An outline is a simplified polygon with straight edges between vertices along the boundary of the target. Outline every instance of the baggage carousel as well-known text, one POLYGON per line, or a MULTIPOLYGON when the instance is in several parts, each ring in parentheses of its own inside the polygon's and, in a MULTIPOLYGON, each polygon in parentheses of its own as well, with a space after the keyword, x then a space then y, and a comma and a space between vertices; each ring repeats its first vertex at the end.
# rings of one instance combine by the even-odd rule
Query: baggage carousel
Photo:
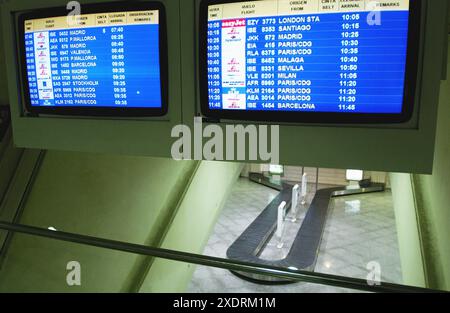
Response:
MULTIPOLYGON (((332 198, 366 193, 381 192, 385 190, 385 184, 371 183, 366 186, 346 187, 336 187, 317 190, 313 199, 307 210, 304 218, 286 257, 280 260, 269 260, 261 258, 261 254, 276 231, 278 208, 283 201, 287 203, 286 207, 287 213, 291 210, 292 191, 293 185, 285 183, 277 183, 258 173, 250 173, 250 181, 281 191, 262 212, 232 244, 227 251, 227 257, 230 259, 291 269, 313 271, 316 263, 330 204, 332 198)), ((285 284, 292 283, 292 281, 248 273, 231 271, 236 275, 246 280, 263 284, 285 284)))

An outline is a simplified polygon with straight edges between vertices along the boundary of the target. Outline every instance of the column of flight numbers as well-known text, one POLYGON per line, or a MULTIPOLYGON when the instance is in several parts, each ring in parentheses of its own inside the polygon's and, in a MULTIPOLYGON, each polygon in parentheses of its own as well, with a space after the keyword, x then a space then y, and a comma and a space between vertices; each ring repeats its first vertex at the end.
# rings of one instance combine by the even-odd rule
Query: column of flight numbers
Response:
POLYGON ((124 27, 110 27, 111 39, 111 59, 113 83, 114 99, 114 104, 118 106, 125 106, 128 104, 127 97, 127 92, 125 66, 125 49, 124 45, 125 35, 124 27))
POLYGON ((218 109, 222 108, 222 95, 221 68, 221 21, 213 21, 208 23, 207 55, 208 77, 208 85, 209 103, 209 107, 213 109, 218 109))

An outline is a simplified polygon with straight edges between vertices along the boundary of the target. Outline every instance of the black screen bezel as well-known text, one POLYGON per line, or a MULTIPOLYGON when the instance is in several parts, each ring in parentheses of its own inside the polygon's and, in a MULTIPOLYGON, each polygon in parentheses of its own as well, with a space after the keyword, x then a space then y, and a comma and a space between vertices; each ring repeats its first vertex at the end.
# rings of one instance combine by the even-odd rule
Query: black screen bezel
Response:
POLYGON ((208 13, 208 6, 213 5, 240 2, 245 2, 241 0, 202 0, 200 4, 199 21, 199 71, 200 93, 200 106, 202 114, 206 117, 216 120, 224 119, 231 120, 239 120, 277 122, 298 123, 343 124, 386 124, 405 123, 411 120, 414 112, 419 58, 422 0, 418 0, 410 1, 409 26, 408 36, 404 92, 402 112, 397 114, 388 114, 354 113, 344 112, 340 113, 330 112, 308 112, 286 111, 257 111, 213 109, 209 108, 207 58, 207 35, 208 13))
POLYGON ((88 4, 82 5, 82 10, 81 14, 100 13, 111 13, 123 11, 158 10, 159 14, 159 43, 161 103, 161 108, 112 107, 114 106, 103 107, 93 106, 88 107, 66 106, 52 106, 47 107, 31 105, 30 92, 29 88, 24 35, 25 35, 24 24, 26 20, 50 17, 66 16, 69 11, 64 7, 58 7, 35 10, 31 12, 22 13, 18 17, 18 36, 19 52, 22 77, 21 78, 24 95, 24 104, 26 111, 32 114, 87 116, 102 116, 109 117, 113 116, 122 117, 159 117, 168 114, 168 59, 166 9, 163 3, 154 1, 136 2, 125 1, 123 2, 88 4))

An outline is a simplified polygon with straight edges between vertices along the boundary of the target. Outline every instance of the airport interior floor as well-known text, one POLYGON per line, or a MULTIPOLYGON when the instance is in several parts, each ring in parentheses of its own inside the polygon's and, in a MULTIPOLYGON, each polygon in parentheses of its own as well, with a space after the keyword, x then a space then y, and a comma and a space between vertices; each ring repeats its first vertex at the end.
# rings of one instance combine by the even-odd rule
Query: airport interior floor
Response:
MULTIPOLYGON (((391 192, 389 190, 384 192, 359 195, 337 198, 332 200, 315 268, 316 272, 366 279, 369 272, 367 265, 375 260, 380 265, 382 281, 402 284, 402 278, 391 192)), ((205 249, 204 254, 212 256, 225 257, 227 249, 234 241, 271 201, 279 193, 275 190, 252 182, 245 178, 241 178, 235 186, 221 214, 205 249)), ((275 292, 283 293, 300 292, 354 292, 345 289, 306 283, 299 283, 284 285, 261 285, 245 281, 226 270, 198 266, 187 291, 194 293, 213 292, 242 292, 246 293, 275 292)), ((276 259, 283 258, 290 248, 290 243, 298 230, 307 207, 299 206, 299 221, 295 223, 288 220, 285 233, 284 246, 281 250, 277 248, 277 240, 271 239, 261 257, 265 259, 276 259)), ((308 204, 314 195, 314 185, 309 185, 308 204)), ((320 184, 318 188, 325 188, 330 186, 320 184)))

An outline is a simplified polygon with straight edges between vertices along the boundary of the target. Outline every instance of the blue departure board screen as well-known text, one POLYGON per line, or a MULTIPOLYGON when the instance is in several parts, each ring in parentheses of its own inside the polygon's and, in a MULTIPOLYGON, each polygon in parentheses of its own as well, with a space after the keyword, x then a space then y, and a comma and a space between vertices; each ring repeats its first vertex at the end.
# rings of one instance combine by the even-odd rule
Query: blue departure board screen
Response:
POLYGON ((266 112, 276 116, 279 112, 294 113, 330 113, 344 115, 400 115, 404 113, 408 42, 410 19, 410 0, 385 0, 381 1, 363 0, 310 0, 300 1, 278 0, 260 0, 240 2, 209 1, 205 9, 205 63, 207 79, 203 87, 207 94, 207 107, 203 110, 219 117, 218 112, 229 112, 232 117, 249 116, 247 112, 266 112))
POLYGON ((161 66, 160 27, 161 15, 159 10, 140 10, 86 13, 72 18, 65 16, 23 19, 24 33, 23 31, 28 91, 27 103, 31 111, 50 113, 69 112, 95 113, 140 112, 154 113, 160 116, 165 110, 165 99, 161 66))

